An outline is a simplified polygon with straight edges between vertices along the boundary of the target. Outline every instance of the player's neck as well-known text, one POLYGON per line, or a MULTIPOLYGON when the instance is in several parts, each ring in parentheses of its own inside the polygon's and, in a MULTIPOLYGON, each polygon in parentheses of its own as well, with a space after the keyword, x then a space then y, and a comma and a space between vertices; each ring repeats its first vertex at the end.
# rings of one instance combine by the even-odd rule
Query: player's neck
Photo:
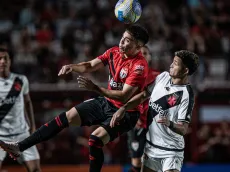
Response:
POLYGON ((5 79, 9 77, 10 73, 9 71, 4 71, 6 72, 1 72, 0 74, 0 78, 4 78, 5 79))
POLYGON ((123 54, 123 58, 131 58, 136 56, 139 52, 139 51, 134 52, 136 53, 128 54, 123 54))
POLYGON ((182 78, 172 78, 172 83, 175 85, 185 85, 189 83, 188 78, 189 77, 186 77, 182 78))

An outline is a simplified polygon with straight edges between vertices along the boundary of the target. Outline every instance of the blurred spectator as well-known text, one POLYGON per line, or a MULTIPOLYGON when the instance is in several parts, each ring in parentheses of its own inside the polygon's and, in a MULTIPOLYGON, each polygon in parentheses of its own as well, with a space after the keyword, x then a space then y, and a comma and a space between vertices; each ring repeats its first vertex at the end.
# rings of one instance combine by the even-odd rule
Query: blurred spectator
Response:
POLYGON ((224 122, 222 122, 218 128, 214 128, 212 131, 209 125, 203 125, 201 129, 198 132, 199 145, 198 150, 199 151, 195 152, 193 157, 196 162, 211 163, 228 163, 230 162, 229 158, 230 154, 229 150, 230 150, 229 144, 230 142, 229 128, 228 123, 224 122))

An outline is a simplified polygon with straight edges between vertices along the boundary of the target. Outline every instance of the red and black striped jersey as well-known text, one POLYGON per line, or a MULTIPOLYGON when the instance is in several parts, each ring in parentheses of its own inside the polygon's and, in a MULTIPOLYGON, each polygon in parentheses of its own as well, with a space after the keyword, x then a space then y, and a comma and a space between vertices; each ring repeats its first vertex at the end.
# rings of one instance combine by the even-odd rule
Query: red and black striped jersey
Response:
MULTIPOLYGON (((148 73, 148 65, 144 57, 143 57, 141 52, 139 52, 136 56, 132 57, 124 58, 122 52, 121 54, 118 47, 112 47, 112 48, 108 50, 102 55, 98 57, 102 61, 104 65, 108 65, 109 67, 109 76, 108 89, 111 90, 122 90, 125 83, 126 84, 127 84, 134 87, 140 87, 139 92, 135 93, 137 94, 143 90, 145 85, 145 81, 147 77, 148 73)), ((115 106, 119 108, 124 105, 122 102, 108 98, 106 99, 115 105, 115 106)), ((139 110, 141 111, 143 106, 141 105, 134 109, 135 111, 139 110)))

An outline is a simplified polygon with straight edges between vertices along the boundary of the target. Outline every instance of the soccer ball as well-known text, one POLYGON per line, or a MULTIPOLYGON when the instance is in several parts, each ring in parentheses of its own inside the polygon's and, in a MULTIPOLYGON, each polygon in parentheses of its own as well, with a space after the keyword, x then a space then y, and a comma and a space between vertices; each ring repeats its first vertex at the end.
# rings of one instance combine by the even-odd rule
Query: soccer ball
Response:
POLYGON ((129 24, 137 22, 140 17, 141 17, 142 9, 140 4, 138 0, 119 0, 116 5, 115 8, 115 14, 118 20, 126 24, 129 24))

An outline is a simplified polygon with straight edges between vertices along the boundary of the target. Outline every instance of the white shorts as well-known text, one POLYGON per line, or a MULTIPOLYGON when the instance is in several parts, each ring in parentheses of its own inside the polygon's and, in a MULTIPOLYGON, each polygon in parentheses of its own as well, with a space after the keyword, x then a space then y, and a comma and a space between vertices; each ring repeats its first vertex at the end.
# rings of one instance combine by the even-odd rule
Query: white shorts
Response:
MULTIPOLYGON (((16 160, 20 163, 27 161, 37 160, 41 158, 40 157, 37 149, 36 146, 33 146, 28 149, 22 152, 22 155, 16 160)), ((29 136, 30 136, 29 132, 25 132, 25 133, 19 135, 7 137, 4 137, 0 136, 0 140, 8 142, 12 142, 21 141, 29 136)), ((3 161, 4 160, 6 156, 6 152, 1 149, 0 150, 0 161, 3 161)))
POLYGON ((161 158, 156 158, 150 157, 145 154, 144 154, 142 158, 142 161, 143 165, 153 170, 159 172, 157 171, 163 172, 168 170, 172 170, 174 169, 180 171, 182 171, 181 170, 183 163, 183 158, 179 157, 175 157, 161 158))

